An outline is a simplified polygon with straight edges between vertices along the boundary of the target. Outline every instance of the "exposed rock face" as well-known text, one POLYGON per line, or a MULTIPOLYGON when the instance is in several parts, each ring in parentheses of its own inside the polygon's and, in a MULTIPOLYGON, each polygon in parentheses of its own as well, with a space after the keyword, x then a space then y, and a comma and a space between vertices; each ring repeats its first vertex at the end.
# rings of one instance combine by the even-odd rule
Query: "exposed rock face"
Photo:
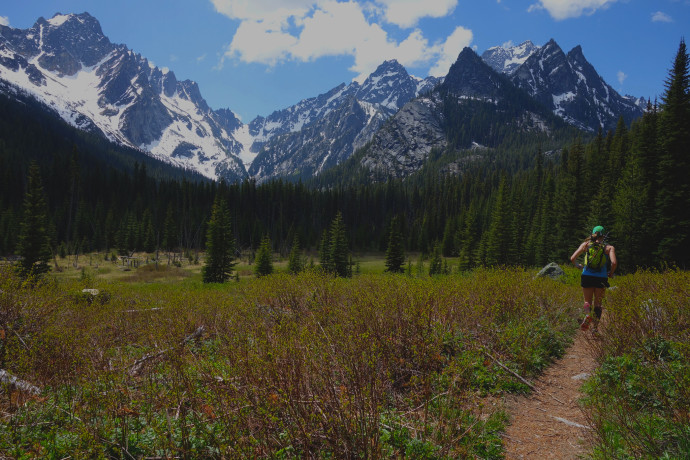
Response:
POLYGON ((402 65, 393 60, 384 62, 361 84, 353 82, 348 85, 342 84, 326 93, 303 101, 296 105, 274 113, 265 118, 258 118, 250 123, 250 132, 256 139, 250 150, 258 153, 249 170, 249 174, 260 182, 277 177, 306 177, 317 174, 345 160, 372 139, 377 130, 406 103, 422 92, 434 87, 442 80, 431 76, 423 81, 411 77, 402 65))
MULTIPOLYGON (((496 72, 489 66, 470 48, 465 48, 460 54, 442 83, 428 96, 415 99, 408 103, 377 132, 361 158, 361 165, 379 176, 405 177, 420 169, 434 149, 444 150, 449 147, 448 134, 459 127, 444 118, 445 104, 451 104, 456 112, 464 115, 466 120, 471 120, 473 111, 488 106, 491 113, 496 113, 496 118, 515 125, 517 129, 547 131, 548 127, 540 111, 547 112, 527 95, 519 90, 503 75, 496 72), (513 116, 506 113, 518 114, 513 116)), ((491 138, 492 125, 487 124, 475 128, 476 139, 470 139, 462 148, 470 149, 484 138, 491 138)))
POLYGON ((456 95, 477 98, 491 99, 496 98, 502 87, 509 84, 506 78, 492 69, 473 51, 467 47, 460 54, 457 60, 451 67, 448 74, 445 78, 441 88, 456 95))
POLYGON ((356 146, 363 145, 369 132, 375 132, 387 117, 370 104, 359 101, 352 96, 349 101, 327 115, 322 119, 306 126, 299 131, 274 137, 264 147, 252 164, 249 173, 261 181, 271 177, 310 177, 340 163, 351 156, 356 146))
POLYGON ((361 160, 361 164, 370 170, 379 172, 395 177, 404 177, 419 169, 427 159, 432 149, 445 147, 446 143, 445 133, 442 127, 437 102, 430 98, 419 98, 408 103, 376 134, 368 151, 361 160))

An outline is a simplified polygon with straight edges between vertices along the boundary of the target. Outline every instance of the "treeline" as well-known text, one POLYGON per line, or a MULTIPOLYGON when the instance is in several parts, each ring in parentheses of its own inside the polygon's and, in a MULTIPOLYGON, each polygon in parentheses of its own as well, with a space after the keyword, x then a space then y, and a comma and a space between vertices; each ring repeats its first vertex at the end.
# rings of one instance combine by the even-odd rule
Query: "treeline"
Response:
MULTIPOLYGON (((340 212, 351 251, 386 251, 393 221, 403 238, 405 250, 430 254, 438 247, 445 256, 459 256, 459 268, 467 269, 480 265, 540 265, 552 260, 563 262, 595 225, 603 225, 610 232, 609 243, 616 245, 622 269, 670 264, 686 267, 690 261, 690 105, 688 55, 682 40, 660 104, 648 105, 647 113, 628 128, 621 118, 615 131, 599 134, 589 143, 577 138, 556 156, 535 148, 524 162, 499 161, 488 151, 476 153, 462 163, 461 172, 452 174, 426 168, 413 178, 360 185, 354 184, 320 188, 280 180, 258 185, 252 181, 222 185, 202 180, 161 179, 150 175, 145 165, 136 164, 130 171, 110 166, 84 169, 84 155, 77 150, 58 152, 40 164, 48 205, 53 248, 67 252, 106 251, 130 252, 164 250, 189 251, 205 248, 206 231, 214 200, 218 194, 227 204, 237 248, 256 249, 265 236, 273 242, 273 249, 286 257, 296 238, 301 248, 315 250, 320 247, 320 238, 340 212)), ((0 143, 0 188, 0 253, 11 256, 17 248, 16 236, 22 219, 22 194, 25 189, 26 165, 6 160, 21 156, 21 150, 9 152, 7 143, 0 143)))

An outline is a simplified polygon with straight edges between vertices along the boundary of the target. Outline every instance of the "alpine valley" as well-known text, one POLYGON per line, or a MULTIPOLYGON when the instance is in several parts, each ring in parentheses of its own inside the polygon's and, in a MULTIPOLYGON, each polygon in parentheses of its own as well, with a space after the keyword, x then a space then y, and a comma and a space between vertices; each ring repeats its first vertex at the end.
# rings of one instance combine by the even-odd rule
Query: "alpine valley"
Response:
MULTIPOLYGON (((0 25, 0 93, 17 100, 36 99, 46 109, 76 128, 103 136, 108 140, 210 178, 233 182, 251 178, 260 183, 274 178, 305 179, 319 175, 330 168, 348 163, 371 173, 403 178, 423 168, 433 152, 479 152, 498 147, 520 133, 537 133, 547 139, 560 129, 570 129, 593 133, 614 129, 621 116, 627 124, 644 113, 645 100, 617 94, 587 61, 579 45, 566 54, 553 39, 540 48, 529 41, 511 48, 491 47, 480 56, 466 47, 444 78, 414 78, 396 61, 384 61, 362 84, 354 81, 245 124, 229 109, 212 110, 194 81, 178 81, 173 71, 161 70, 123 44, 113 44, 102 32, 99 22, 87 13, 39 18, 32 28, 23 30, 0 25)), ((445 167, 458 168, 458 162, 445 167)))

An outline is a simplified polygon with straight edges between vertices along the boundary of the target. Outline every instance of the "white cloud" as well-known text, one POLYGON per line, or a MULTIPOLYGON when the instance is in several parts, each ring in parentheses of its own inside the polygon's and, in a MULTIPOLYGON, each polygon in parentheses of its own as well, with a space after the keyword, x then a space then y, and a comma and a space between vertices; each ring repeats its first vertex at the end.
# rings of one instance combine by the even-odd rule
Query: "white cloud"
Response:
POLYGON ((10 24, 9 18, 5 16, 0 16, 0 25, 7 26, 11 25, 10 24))
POLYGON ((197 63, 201 63, 202 62, 206 59, 207 55, 206 53, 202 55, 197 57, 196 60, 197 63))
POLYGON ((387 22, 405 28, 413 27, 419 19, 426 17, 438 18, 446 16, 454 10, 457 5, 457 0, 427 0, 423 1, 417 0, 375 0, 377 4, 381 5, 387 22))
POLYGON ((272 66, 279 62, 288 58, 290 48, 294 46, 298 40, 287 32, 283 32, 283 27, 280 26, 276 27, 272 24, 258 21, 243 21, 238 28, 232 41, 226 52, 226 57, 237 57, 241 60, 248 63, 253 62, 263 63, 272 66))
POLYGON ((456 6, 458 0, 378 0, 362 3, 351 0, 282 0, 280 9, 275 9, 273 0, 211 0, 217 11, 240 22, 238 27, 218 66, 222 68, 223 62, 228 59, 236 59, 246 63, 260 63, 271 67, 286 61, 308 62, 327 56, 352 56, 355 62, 349 69, 357 74, 354 80, 363 81, 384 59, 396 59, 406 67, 433 66, 439 72, 445 67, 444 75, 463 47, 472 42, 472 32, 459 26, 444 43, 431 44, 419 29, 411 27, 422 17, 439 17, 449 14, 456 6), (412 29, 405 38, 394 40, 384 28, 384 24, 394 24, 402 28, 412 29))
POLYGON ((629 76, 622 71, 618 71, 617 73, 617 77, 619 84, 623 84, 623 83, 627 78, 629 76))
POLYGON ((473 38, 473 34, 471 30, 458 26, 442 45, 440 53, 440 58, 433 68, 428 72, 433 76, 445 76, 453 63, 455 62, 462 49, 470 45, 473 38))
POLYGON ((604 9, 619 0, 538 0, 538 3, 532 4, 528 9, 529 12, 546 9, 554 20, 561 20, 579 17, 585 14, 592 14, 600 9, 604 9))
POLYGON ((652 14, 652 22, 665 22, 669 23, 673 21, 672 17, 665 13, 660 11, 658 11, 652 14))
POLYGON ((171 62, 175 62, 179 60, 179 57, 177 55, 171 54, 169 58, 169 59, 171 62))
POLYGON ((276 8, 276 0, 211 0, 216 10, 232 19, 263 21, 271 17, 282 17, 286 18, 292 16, 300 17, 310 10, 316 2, 316 0, 280 0, 280 8, 276 8))

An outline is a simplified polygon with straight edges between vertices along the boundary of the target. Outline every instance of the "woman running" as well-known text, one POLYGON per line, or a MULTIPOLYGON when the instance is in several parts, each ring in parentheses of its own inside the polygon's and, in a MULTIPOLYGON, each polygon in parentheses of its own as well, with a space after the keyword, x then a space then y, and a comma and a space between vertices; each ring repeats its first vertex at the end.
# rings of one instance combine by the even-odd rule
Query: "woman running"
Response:
POLYGON ((593 228, 591 236, 584 241, 572 255, 570 259, 575 266, 582 269, 581 280, 581 285, 583 289, 585 317, 580 326, 581 330, 587 330, 591 322, 595 321, 593 331, 596 332, 598 323, 602 313, 602 303, 606 288, 609 287, 608 278, 612 276, 616 269, 617 263, 614 247, 605 242, 604 228, 600 225, 593 228), (576 261, 581 254, 585 254, 585 261, 584 266, 576 261), (593 316, 590 310, 593 304, 593 316))

